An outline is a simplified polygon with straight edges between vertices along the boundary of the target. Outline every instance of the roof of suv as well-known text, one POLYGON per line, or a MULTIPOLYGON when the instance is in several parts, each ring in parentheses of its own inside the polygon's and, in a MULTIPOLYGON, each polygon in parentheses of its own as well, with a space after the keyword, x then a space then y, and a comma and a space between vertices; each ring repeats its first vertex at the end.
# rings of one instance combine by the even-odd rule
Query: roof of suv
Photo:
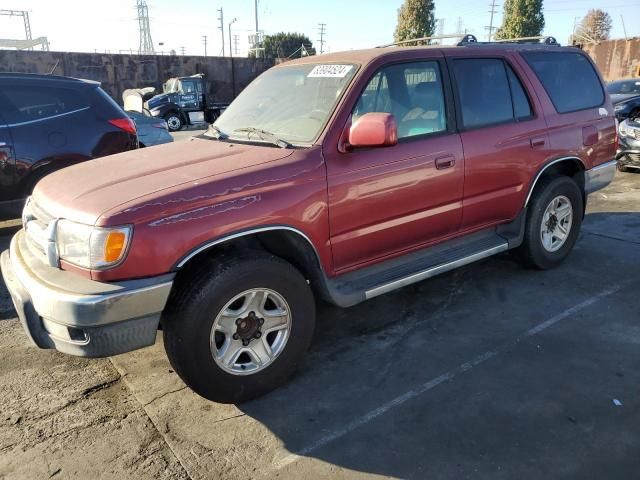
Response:
POLYGON ((567 50, 576 51, 577 47, 566 47, 558 45, 550 45, 530 43, 470 43, 461 46, 451 45, 434 45, 422 46, 382 47, 359 50, 355 50, 324 54, 317 56, 305 57, 285 62, 281 65, 301 64, 310 63, 338 63, 342 62, 347 63, 367 64, 375 59, 386 55, 397 54, 404 52, 409 53, 424 50, 424 51, 436 49, 444 51, 466 49, 471 53, 484 55, 498 52, 506 50, 529 51, 533 50, 540 51, 558 51, 567 50))
POLYGON ((54 81, 59 82, 72 83, 78 85, 88 85, 99 86, 101 82, 85 79, 80 79, 69 77, 53 75, 26 73, 0 72, 0 80, 5 79, 9 79, 16 80, 14 79, 27 80, 39 80, 49 82, 54 81))

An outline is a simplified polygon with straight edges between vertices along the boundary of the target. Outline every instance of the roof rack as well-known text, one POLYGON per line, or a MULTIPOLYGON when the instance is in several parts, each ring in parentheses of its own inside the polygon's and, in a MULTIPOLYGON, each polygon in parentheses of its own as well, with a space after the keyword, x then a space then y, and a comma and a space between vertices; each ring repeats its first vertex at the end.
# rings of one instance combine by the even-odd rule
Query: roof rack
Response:
POLYGON ((376 48, 385 48, 395 46, 401 46, 410 43, 418 43, 429 42, 433 40, 438 40, 454 38, 461 40, 457 43, 457 46, 475 45, 484 45, 507 44, 513 43, 520 44, 532 43, 556 46, 560 45, 554 37, 550 36, 537 36, 513 38, 496 40, 488 42, 479 42, 477 38, 471 34, 447 34, 443 35, 431 36, 407 40, 379 46, 376 48))
POLYGON ((375 48, 385 48, 395 46, 399 46, 404 45, 410 43, 424 42, 428 42, 432 40, 438 40, 454 38, 465 38, 471 35, 459 34, 447 34, 432 36, 423 37, 407 40, 392 43, 379 46, 375 48))

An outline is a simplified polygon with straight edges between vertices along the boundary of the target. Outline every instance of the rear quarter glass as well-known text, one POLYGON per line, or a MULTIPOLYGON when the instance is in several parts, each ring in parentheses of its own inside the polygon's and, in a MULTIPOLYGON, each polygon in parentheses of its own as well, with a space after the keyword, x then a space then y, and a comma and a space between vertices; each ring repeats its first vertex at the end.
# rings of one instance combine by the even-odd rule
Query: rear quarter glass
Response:
POLYGON ((95 107, 96 106, 100 115, 106 119, 125 118, 129 118, 122 108, 117 104, 115 100, 111 97, 100 87, 95 87, 93 95, 96 97, 95 107))
POLYGON ((537 51, 522 52, 522 56, 532 69, 540 81, 558 113, 569 113, 599 107, 605 103, 605 90, 599 76, 590 60, 583 53, 564 51, 555 52, 537 51))

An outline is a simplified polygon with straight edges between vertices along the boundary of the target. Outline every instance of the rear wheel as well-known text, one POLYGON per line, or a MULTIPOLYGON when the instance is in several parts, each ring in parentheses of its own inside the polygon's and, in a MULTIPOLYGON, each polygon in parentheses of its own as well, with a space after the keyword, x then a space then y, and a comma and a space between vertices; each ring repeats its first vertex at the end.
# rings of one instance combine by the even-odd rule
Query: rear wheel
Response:
POLYGON ((312 337, 315 320, 315 307, 312 293, 304 277, 291 265, 282 259, 266 254, 259 253, 220 260, 217 264, 198 270, 191 282, 185 285, 172 297, 163 318, 164 343, 170 362, 183 381, 198 394, 210 400, 226 403, 243 402, 264 394, 284 383, 301 364, 312 337))
POLYGON ((625 166, 619 163, 617 165, 617 170, 624 173, 629 171, 629 169, 625 166))
POLYGON ((541 269, 548 269, 559 265, 571 252, 577 240, 582 222, 584 205, 582 194, 576 182, 565 176, 543 179, 536 189, 529 206, 523 244, 514 252, 524 264, 541 269))
POLYGON ((181 130, 183 125, 183 121, 179 113, 171 112, 164 116, 165 121, 166 119, 168 129, 173 132, 181 130))

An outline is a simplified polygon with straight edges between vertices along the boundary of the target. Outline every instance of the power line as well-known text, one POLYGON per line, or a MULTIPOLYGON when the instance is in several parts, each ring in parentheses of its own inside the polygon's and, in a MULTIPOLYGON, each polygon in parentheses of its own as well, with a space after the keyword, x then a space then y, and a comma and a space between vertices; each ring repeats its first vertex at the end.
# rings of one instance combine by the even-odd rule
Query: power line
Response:
POLYGON ((490 14, 490 23, 488 27, 485 27, 486 30, 488 30, 488 41, 491 42, 494 30, 498 29, 492 25, 494 25, 494 16, 497 12, 496 8, 499 6, 496 4, 496 0, 491 0, 490 8, 491 8, 489 12, 490 14))
POLYGON ((326 32, 326 28, 327 24, 325 23, 319 23, 319 30, 320 38, 319 42, 320 46, 320 54, 324 54, 324 49, 326 32))

